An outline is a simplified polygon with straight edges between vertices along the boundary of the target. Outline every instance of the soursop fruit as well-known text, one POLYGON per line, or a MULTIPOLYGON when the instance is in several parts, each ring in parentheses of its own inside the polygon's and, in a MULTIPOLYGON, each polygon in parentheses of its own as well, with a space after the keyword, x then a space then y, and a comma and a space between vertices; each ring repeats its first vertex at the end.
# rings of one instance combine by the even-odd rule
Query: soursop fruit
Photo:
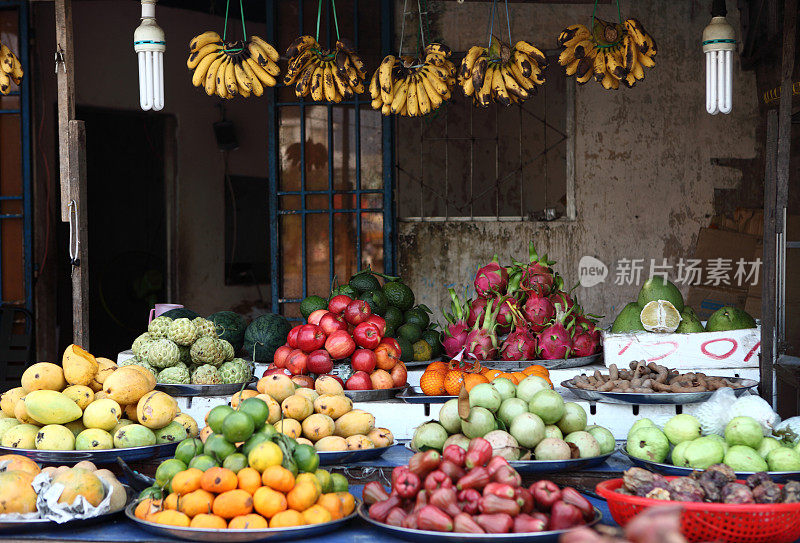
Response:
POLYGON ((194 323, 198 330, 199 337, 206 337, 217 338, 218 336, 216 329, 216 325, 211 321, 202 317, 197 317, 191 321, 194 323))
POLYGON ((149 343, 155 339, 149 332, 145 332, 137 337, 134 341, 132 345, 132 350, 135 356, 140 359, 145 358, 142 354, 145 345, 149 343))
POLYGON ((145 368, 149 371, 155 376, 157 375, 158 371, 151 365, 147 362, 134 357, 123 361, 118 364, 118 367, 122 367, 132 365, 136 365, 141 366, 145 368))
POLYGON ((167 337, 177 345, 188 346, 192 345, 200 335, 197 327, 189 318, 180 318, 173 321, 169 327, 167 337))
POLYGON ((166 337, 169 329, 170 325, 173 321, 170 317, 160 316, 152 320, 148 327, 148 331, 153 338, 156 339, 166 337))
POLYGON ((224 361, 228 362, 234 359, 235 355, 235 351, 233 345, 229 342, 225 340, 218 340, 221 344, 223 349, 224 357, 224 361))
POLYGON ((191 376, 191 380, 192 384, 221 384, 222 382, 219 372, 216 367, 209 364, 205 364, 196 369, 191 376))
POLYGON ((220 366, 225 360, 225 354, 223 346, 220 340, 208 337, 201 337, 196 340, 191 347, 190 353, 192 362, 198 365, 210 364, 215 367, 220 366))
POLYGON ((249 371, 246 365, 238 362, 235 359, 222 364, 219 368, 219 373, 223 383, 227 384, 242 383, 250 379, 249 371))
POLYGON ((162 338, 152 342, 148 349, 147 356, 147 362, 156 369, 161 369, 177 365, 180 359, 180 353, 177 345, 172 341, 166 338, 162 338))
POLYGON ((189 384, 191 381, 191 375, 187 367, 181 363, 175 366, 166 368, 158 372, 157 382, 168 384, 189 384))

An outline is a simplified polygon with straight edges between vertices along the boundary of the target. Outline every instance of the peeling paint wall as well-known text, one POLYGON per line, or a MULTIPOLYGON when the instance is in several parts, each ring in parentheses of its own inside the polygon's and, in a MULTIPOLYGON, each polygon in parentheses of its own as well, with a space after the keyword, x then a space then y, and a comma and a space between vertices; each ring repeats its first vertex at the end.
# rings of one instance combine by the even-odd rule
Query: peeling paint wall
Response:
MULTIPOLYGON (((637 285, 614 285, 614 263, 620 259, 645 258, 644 277, 649 273, 649 260, 666 258, 674 266, 679 258, 691 257, 699 227, 707 226, 713 211, 714 190, 735 188, 741 181, 738 171, 711 165, 712 157, 754 157, 762 144, 757 138, 758 115, 755 76, 735 65, 732 114, 712 116, 705 113, 705 60, 699 45, 702 31, 709 21, 708 2, 688 1, 639 0, 622 3, 623 16, 637 17, 656 40, 659 48, 655 66, 635 88, 607 91, 593 81, 576 89, 575 189, 577 221, 547 222, 400 223, 399 228, 400 272, 417 294, 418 301, 438 309, 450 301, 445 287, 471 285, 475 270, 497 253, 505 260, 527 256, 527 241, 534 240, 538 249, 558 262, 556 267, 570 285, 578 283, 578 262, 583 254, 597 257, 609 266, 612 274, 599 286, 575 289, 578 299, 587 311, 608 315, 603 322, 608 324, 614 313, 637 295, 637 285)), ((509 3, 513 37, 528 39, 543 48, 555 48, 555 39, 563 27, 576 22, 588 23, 591 5, 550 5, 509 3)), ((441 2, 436 31, 457 52, 486 40, 487 2, 441 2)), ((598 16, 612 18, 611 6, 600 6, 598 16)), ((731 9, 727 18, 738 29, 738 11, 731 9)))

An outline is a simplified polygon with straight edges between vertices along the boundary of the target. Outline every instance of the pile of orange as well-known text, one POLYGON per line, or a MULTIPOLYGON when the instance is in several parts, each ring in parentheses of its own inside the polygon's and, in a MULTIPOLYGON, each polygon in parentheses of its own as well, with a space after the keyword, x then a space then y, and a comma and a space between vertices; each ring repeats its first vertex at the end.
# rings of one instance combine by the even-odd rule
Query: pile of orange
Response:
POLYGON ((497 378, 506 378, 516 385, 528 376, 535 375, 540 376, 552 385, 547 368, 537 364, 530 365, 521 371, 511 372, 482 367, 476 362, 474 366, 466 366, 453 360, 448 363, 437 361, 428 365, 420 380, 420 386, 423 393, 430 396, 447 395, 457 396, 463 386, 468 392, 477 384, 490 382, 497 378))
POLYGON ((211 529, 262 529, 326 523, 350 515, 355 507, 354 497, 348 492, 323 493, 321 484, 313 473, 304 473, 294 476, 292 472, 278 465, 267 467, 262 474, 250 467, 242 469, 236 473, 226 468, 214 467, 203 472, 195 467, 176 473, 171 483, 172 493, 162 500, 144 499, 135 507, 135 516, 140 519, 165 525, 211 529))

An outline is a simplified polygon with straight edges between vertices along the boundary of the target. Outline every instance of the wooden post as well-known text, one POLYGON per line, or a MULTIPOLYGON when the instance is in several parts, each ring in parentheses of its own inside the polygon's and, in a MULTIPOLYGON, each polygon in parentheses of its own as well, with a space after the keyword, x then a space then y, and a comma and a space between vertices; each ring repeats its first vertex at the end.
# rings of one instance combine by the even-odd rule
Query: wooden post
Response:
POLYGON ((86 146, 85 122, 73 119, 69 123, 69 138, 68 142, 71 167, 69 183, 69 191, 72 198, 69 208, 70 213, 77 216, 70 223, 70 242, 77 250, 77 259, 72 262, 71 278, 73 298, 73 342, 89 350, 89 311, 88 295, 89 291, 88 258, 88 221, 86 171, 86 158, 85 154, 86 146))
POLYGON ((57 98, 59 157, 60 171, 61 219, 64 223, 69 220, 70 184, 69 182, 71 166, 68 146, 69 134, 69 121, 75 118, 74 50, 73 46, 71 0, 55 0, 56 41, 56 54, 60 56, 61 62, 56 63, 57 87, 57 98))
POLYGON ((767 120, 765 154, 764 207, 763 260, 761 328, 760 389, 761 396, 772 405, 773 387, 773 365, 775 360, 776 328, 776 259, 777 249, 776 226, 776 178, 775 174, 778 134, 778 118, 777 111, 773 109, 767 112, 767 120))

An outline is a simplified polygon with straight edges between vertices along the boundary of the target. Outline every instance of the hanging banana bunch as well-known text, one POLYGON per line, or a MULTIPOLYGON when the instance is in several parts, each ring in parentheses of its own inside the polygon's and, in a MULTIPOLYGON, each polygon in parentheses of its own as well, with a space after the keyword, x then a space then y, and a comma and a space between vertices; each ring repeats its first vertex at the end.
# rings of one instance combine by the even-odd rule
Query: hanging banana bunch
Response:
POLYGON ((217 94, 220 98, 230 99, 236 96, 248 97, 252 94, 256 96, 262 96, 265 87, 274 87, 277 82, 276 78, 280 72, 278 65, 279 54, 275 48, 258 36, 250 36, 249 40, 225 43, 216 31, 207 31, 193 38, 189 45, 190 54, 186 64, 189 69, 193 71, 192 82, 195 87, 203 87, 207 95, 217 94))
POLYGON ((431 43, 424 47, 425 56, 421 60, 410 56, 399 56, 387 55, 372 76, 369 87, 373 108, 381 111, 383 115, 398 114, 402 116, 423 116, 439 108, 443 103, 451 98, 451 89, 456 81, 456 67, 449 59, 451 52, 449 48, 439 43, 431 43))
POLYGON ((521 103, 537 93, 536 86, 546 83, 543 71, 547 66, 546 58, 543 52, 527 41, 518 41, 513 48, 509 45, 493 36, 491 48, 476 46, 469 49, 460 67, 458 80, 466 96, 472 96, 474 105, 486 108, 492 101, 507 106, 513 103, 521 103))
POLYGON ((0 93, 7 96, 11 90, 11 81, 19 86, 22 80, 24 73, 21 63, 15 54, 4 44, 0 44, 0 93))
POLYGON ((559 57, 559 64, 566 67, 566 74, 570 76, 575 75, 577 83, 584 84, 593 77, 607 89, 618 89, 621 82, 629 88, 634 86, 637 81, 644 79, 644 67, 652 68, 655 64, 653 58, 658 51, 655 42, 637 19, 628 19, 621 23, 611 23, 595 18, 592 30, 581 24, 572 25, 563 30, 558 39, 558 43, 563 49, 559 57))
POLYGON ((295 92, 298 97, 306 97, 310 95, 314 101, 325 101, 337 103, 364 92, 364 82, 366 75, 364 71, 364 64, 352 45, 346 40, 338 39, 333 51, 324 50, 313 36, 299 36, 289 47, 286 54, 290 62, 283 80, 285 85, 295 85, 295 92))

